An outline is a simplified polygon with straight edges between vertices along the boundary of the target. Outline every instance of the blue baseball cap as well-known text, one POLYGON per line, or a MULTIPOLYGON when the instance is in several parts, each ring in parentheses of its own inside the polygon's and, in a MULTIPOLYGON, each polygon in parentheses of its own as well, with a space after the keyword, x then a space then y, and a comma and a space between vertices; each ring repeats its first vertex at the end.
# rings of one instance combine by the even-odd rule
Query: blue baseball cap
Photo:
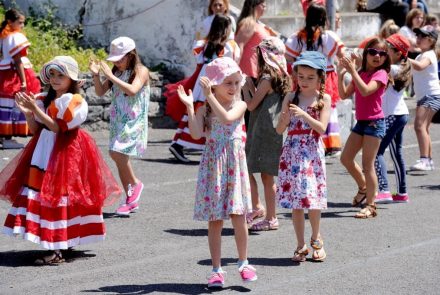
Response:
POLYGON ((326 57, 321 53, 317 51, 304 51, 306 52, 302 52, 293 64, 294 67, 301 65, 303 65, 311 67, 315 69, 326 71, 327 63, 326 57))

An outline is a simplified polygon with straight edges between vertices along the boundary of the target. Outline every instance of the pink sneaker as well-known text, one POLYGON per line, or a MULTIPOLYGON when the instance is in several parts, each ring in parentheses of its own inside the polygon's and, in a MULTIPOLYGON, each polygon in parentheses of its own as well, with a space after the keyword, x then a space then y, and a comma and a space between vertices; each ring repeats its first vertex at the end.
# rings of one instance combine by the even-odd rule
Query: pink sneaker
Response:
POLYGON ((393 194, 392 197, 393 201, 397 203, 407 203, 409 202, 409 198, 407 194, 401 194, 395 193, 397 194, 393 194))
POLYGON ((128 216, 129 214, 134 212, 139 208, 138 203, 134 203, 130 204, 121 204, 117 210, 116 210, 115 214, 117 215, 124 216, 128 216))
POLYGON ((239 268, 239 272, 243 281, 246 282, 252 282, 257 280, 257 278, 256 269, 250 265, 249 264, 247 265, 243 265, 243 266, 239 268))
POLYGON ((224 278, 225 272, 211 272, 211 273, 208 277, 208 288, 223 288, 225 280, 224 278))
POLYGON ((375 199, 375 202, 378 203, 387 203, 393 201, 393 200, 392 196, 390 192, 385 191, 383 192, 379 192, 375 199))
POLYGON ((137 203, 139 200, 144 187, 143 183, 141 182, 139 182, 133 186, 130 183, 128 186, 127 199, 126 203, 128 204, 137 203))

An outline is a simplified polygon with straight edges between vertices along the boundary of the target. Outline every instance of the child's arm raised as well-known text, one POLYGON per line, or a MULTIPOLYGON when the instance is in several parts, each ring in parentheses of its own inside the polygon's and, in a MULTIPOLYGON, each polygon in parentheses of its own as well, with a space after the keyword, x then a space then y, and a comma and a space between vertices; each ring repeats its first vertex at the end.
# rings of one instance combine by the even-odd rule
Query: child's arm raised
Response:
POLYGON ((17 106, 20 110, 25 116, 28 126, 31 132, 34 134, 38 131, 39 127, 39 123, 35 121, 35 119, 31 110, 24 106, 23 101, 23 92, 17 92, 15 96, 15 101, 17 106))
POLYGON ((276 128, 276 132, 279 134, 283 134, 290 122, 289 103, 290 103, 292 99, 294 94, 290 93, 285 96, 285 97, 282 104, 282 108, 279 120, 276 128))
MULTIPOLYGON (((343 57, 340 61, 342 66, 351 74, 354 83, 362 96, 368 96, 376 92, 382 85, 382 83, 376 80, 372 80, 367 84, 364 82, 358 73, 356 69, 355 61, 349 58, 345 57, 343 57)), ((341 81, 339 81, 340 85, 341 81)))
POLYGON ((101 70, 108 80, 115 84, 119 86, 124 93, 128 96, 133 96, 137 94, 142 87, 148 83, 149 77, 149 71, 145 66, 141 65, 137 66, 138 71, 135 78, 131 84, 123 81, 117 77, 113 74, 110 68, 105 62, 101 61, 100 66, 101 70))
POLYGON ((424 57, 419 60, 416 60, 408 58, 408 59, 410 62, 412 69, 414 69, 416 71, 422 71, 428 67, 431 63, 431 61, 428 57, 424 57))
POLYGON ((320 119, 318 120, 312 117, 298 106, 293 104, 289 104, 289 110, 291 115, 301 117, 310 125, 310 127, 320 134, 324 134, 327 128, 328 123, 330 115, 331 102, 331 98, 328 94, 324 94, 323 101, 323 107, 320 112, 320 119))
POLYGON ((189 95, 187 95, 182 85, 179 85, 177 91, 179 97, 182 102, 186 106, 188 118, 188 124, 190 132, 191 137, 197 140, 204 136, 203 132, 204 126, 204 117, 203 119, 205 107, 204 106, 199 108, 196 115, 194 108, 192 91, 189 89, 189 95))
POLYGON ((95 88, 95 92, 98 96, 102 96, 110 89, 110 85, 109 80, 106 79, 104 82, 101 81, 99 73, 100 67, 100 63, 94 60, 90 60, 89 63, 89 70, 91 71, 95 88))
POLYGON ((223 123, 227 124, 241 118, 244 114, 247 108, 247 106, 245 102, 241 100, 234 104, 234 105, 231 109, 227 110, 220 104, 214 96, 211 90, 211 81, 206 77, 201 77, 199 81, 203 90, 204 94, 212 109, 215 114, 223 123))
POLYGON ((33 94, 29 95, 26 95, 28 94, 22 92, 22 93, 17 94, 18 99, 19 98, 21 106, 27 109, 33 113, 35 117, 37 117, 41 123, 45 125, 50 130, 56 133, 59 132, 60 129, 56 121, 46 114, 43 110, 39 108, 36 102, 35 96, 33 94))
POLYGON ((262 79, 260 83, 258 85, 254 95, 251 99, 245 96, 245 101, 247 105, 247 110, 252 111, 258 107, 264 98, 271 89, 272 89, 270 80, 264 79, 262 79))
POLYGON ((338 68, 338 87, 339 97, 340 95, 341 99, 345 99, 351 96, 354 92, 354 87, 352 83, 349 83, 347 86, 344 81, 344 77, 347 72, 345 68, 341 67, 343 66, 341 64, 338 68))

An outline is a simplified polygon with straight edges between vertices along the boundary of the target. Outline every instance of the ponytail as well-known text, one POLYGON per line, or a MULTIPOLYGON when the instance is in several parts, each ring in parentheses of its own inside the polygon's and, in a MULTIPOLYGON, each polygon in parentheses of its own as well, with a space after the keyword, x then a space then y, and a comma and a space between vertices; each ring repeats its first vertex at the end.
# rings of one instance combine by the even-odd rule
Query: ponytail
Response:
POLYGON ((400 71, 397 73, 396 77, 391 80, 393 83, 393 87, 395 91, 399 92, 410 84, 411 79, 411 68, 407 58, 403 58, 400 65, 401 65, 400 71))

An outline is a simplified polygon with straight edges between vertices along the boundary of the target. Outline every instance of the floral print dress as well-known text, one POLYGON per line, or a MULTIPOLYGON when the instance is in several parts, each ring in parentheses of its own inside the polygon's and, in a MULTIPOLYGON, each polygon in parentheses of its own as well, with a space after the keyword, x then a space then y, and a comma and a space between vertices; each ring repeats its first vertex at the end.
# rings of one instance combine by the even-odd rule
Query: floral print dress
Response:
MULTIPOLYGON (((320 135, 314 131, 304 119, 296 117, 292 117, 288 129, 288 134, 283 146, 280 160, 277 184, 276 198, 280 207, 291 209, 327 209, 327 193, 324 146, 320 135)), ((311 107, 307 107, 307 113, 317 120, 319 117, 319 111, 311 107)))
MULTIPOLYGON (((109 149, 126 155, 140 157, 144 155, 147 148, 148 130, 148 108, 150 96, 150 89, 149 85, 144 86, 137 92, 135 96, 128 96, 114 83, 112 89, 113 96, 110 108, 110 124, 109 149)), ((124 71, 119 78, 127 83, 132 71, 124 71)))
POLYGON ((229 124, 224 124, 216 117, 212 117, 210 129, 208 133, 203 154, 200 162, 196 192, 194 219, 204 221, 227 220, 230 214, 244 215, 251 210, 251 200, 249 179, 245 151, 245 145, 246 135, 244 123, 242 119, 237 120, 229 124))

